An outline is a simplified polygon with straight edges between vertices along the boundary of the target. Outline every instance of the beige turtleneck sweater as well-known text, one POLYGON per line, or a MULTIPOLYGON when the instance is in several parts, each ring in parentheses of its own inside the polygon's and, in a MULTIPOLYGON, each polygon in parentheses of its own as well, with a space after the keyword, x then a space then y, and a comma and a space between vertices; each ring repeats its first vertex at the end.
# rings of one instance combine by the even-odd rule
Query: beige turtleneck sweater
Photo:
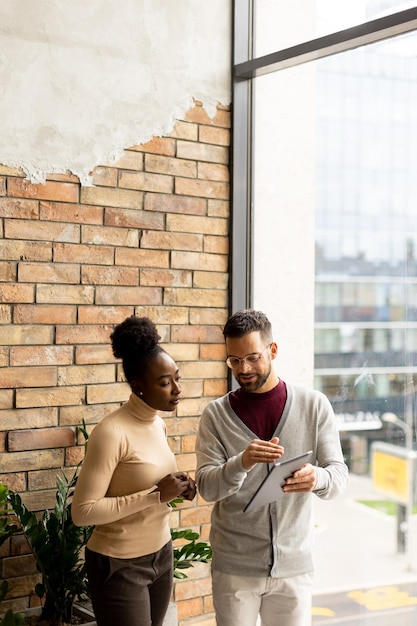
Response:
POLYGON ((177 471, 175 458, 167 443, 165 423, 152 408, 132 393, 129 400, 121 407, 101 420, 94 428, 88 440, 87 450, 77 482, 72 504, 72 518, 76 525, 94 525, 95 529, 88 543, 90 550, 116 558, 132 558, 155 552, 164 546, 170 539, 169 516, 170 506, 166 503, 161 503, 159 493, 154 491, 158 482, 168 474, 177 471))

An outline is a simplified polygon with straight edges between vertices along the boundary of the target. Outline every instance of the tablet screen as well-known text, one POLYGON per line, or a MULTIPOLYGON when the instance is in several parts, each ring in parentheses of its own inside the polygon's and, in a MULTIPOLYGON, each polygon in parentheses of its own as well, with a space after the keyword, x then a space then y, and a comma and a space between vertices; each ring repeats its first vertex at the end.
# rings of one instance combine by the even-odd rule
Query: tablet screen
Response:
POLYGON ((269 472, 255 493, 244 508, 243 512, 247 512, 264 505, 278 500, 285 495, 282 489, 286 479, 307 463, 312 461, 313 457, 313 451, 309 451, 285 461, 279 461, 272 466, 269 472))

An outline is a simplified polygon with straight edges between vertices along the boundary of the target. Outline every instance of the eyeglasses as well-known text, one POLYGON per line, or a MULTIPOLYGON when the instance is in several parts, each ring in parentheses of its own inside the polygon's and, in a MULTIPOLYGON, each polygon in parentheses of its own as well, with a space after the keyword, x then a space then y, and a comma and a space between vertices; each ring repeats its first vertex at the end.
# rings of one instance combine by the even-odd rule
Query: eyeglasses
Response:
POLYGON ((254 353, 244 356, 246 357, 241 358, 233 356, 229 356, 226 360, 227 366, 232 369, 239 366, 241 362, 247 365, 255 365, 262 357, 265 352, 271 345, 270 342, 264 349, 261 353, 254 353))

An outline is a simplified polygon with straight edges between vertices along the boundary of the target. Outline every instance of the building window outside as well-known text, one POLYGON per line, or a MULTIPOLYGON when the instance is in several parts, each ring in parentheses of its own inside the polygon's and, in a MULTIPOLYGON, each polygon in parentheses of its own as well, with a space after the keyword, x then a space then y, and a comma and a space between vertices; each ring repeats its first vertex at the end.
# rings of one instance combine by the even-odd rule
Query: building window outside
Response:
MULTIPOLYGON (((324 59, 317 63, 317 175, 316 218, 315 385, 328 395, 338 416, 348 463, 351 453, 349 442, 357 417, 357 428, 369 444, 375 439, 392 440, 393 429, 380 422, 380 430, 377 434, 371 420, 369 432, 363 428, 363 412, 375 417, 390 412, 414 429, 407 395, 414 395, 413 378, 417 370, 417 228, 414 205, 417 194, 417 180, 414 175, 417 135, 417 60, 413 52, 417 45, 417 35, 413 33, 398 38, 324 59), (343 418, 350 418, 343 431, 343 418)), ((363 449, 367 457, 362 467, 369 468, 370 445, 363 449)), ((395 439, 405 441, 405 430, 398 427, 395 439)))

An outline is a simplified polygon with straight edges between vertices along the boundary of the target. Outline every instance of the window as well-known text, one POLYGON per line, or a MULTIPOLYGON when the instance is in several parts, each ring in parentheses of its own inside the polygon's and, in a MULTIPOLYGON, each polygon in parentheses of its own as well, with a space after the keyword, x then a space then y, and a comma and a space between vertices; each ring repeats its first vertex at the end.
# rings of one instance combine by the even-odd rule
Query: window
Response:
MULTIPOLYGON (((416 450, 415 381, 417 374, 417 222, 414 208, 417 198, 417 180, 414 174, 417 151, 417 3, 359 1, 353 3, 260 1, 236 3, 236 24, 241 27, 249 15, 248 39, 236 41, 234 121, 234 171, 232 281, 232 310, 248 306, 264 309, 271 317, 280 348, 278 365, 281 378, 321 389, 333 403, 345 455, 352 474, 349 496, 358 503, 365 494, 377 501, 379 493, 372 470, 379 444, 388 444, 405 457, 416 450)), ((394 516, 376 523, 372 546, 356 537, 360 549, 355 581, 346 581, 346 567, 334 568, 318 580, 333 589, 360 585, 382 554, 391 554, 396 573, 417 559, 412 553, 411 501, 382 491, 382 498, 394 503, 394 516), (385 528, 379 544, 375 543, 380 529, 385 528)), ((353 553, 346 552, 351 530, 348 526, 337 547, 333 546, 335 562, 348 562, 353 553)), ((325 505, 337 509, 346 505, 336 502, 325 505)), ((317 554, 316 570, 320 570, 321 554, 317 554)), ((358 602, 358 614, 368 609, 358 602)), ((325 547, 322 535, 316 541, 325 547)), ((410 476, 416 474, 416 462, 410 476)))

